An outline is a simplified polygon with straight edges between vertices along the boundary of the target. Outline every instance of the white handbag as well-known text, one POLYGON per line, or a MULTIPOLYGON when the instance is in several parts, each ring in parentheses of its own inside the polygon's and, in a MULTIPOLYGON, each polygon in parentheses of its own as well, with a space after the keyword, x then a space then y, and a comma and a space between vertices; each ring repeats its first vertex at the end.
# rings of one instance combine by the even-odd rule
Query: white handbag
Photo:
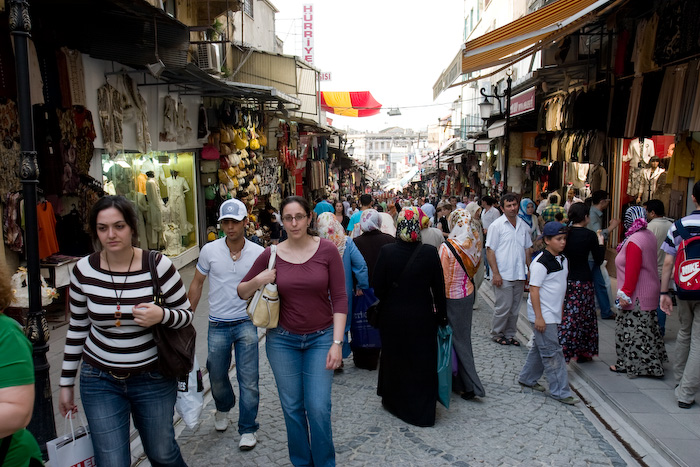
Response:
MULTIPOLYGON (((279 309, 280 305, 277 284, 271 283, 265 285, 257 290, 249 302, 247 308, 247 313, 254 325, 258 327, 269 329, 277 327, 279 320, 279 309)), ((268 269, 273 269, 275 264, 276 254, 276 245, 270 246, 270 257, 268 265, 268 269)))

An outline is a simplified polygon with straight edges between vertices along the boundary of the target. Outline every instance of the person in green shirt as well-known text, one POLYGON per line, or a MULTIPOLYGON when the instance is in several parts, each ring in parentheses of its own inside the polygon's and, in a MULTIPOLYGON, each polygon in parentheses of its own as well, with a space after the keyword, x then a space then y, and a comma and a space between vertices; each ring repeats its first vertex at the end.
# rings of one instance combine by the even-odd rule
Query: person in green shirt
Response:
MULTIPOLYGON (((34 374, 32 359, 32 345, 24 335, 18 322, 0 312, 0 438, 6 443, 10 440, 4 459, 1 458, 4 446, 0 448, 0 465, 7 467, 31 467, 43 465, 41 453, 36 440, 26 428, 32 416, 35 395, 34 374)), ((13 295, 8 272, 0 266, 0 310, 4 311, 11 303, 13 295)))

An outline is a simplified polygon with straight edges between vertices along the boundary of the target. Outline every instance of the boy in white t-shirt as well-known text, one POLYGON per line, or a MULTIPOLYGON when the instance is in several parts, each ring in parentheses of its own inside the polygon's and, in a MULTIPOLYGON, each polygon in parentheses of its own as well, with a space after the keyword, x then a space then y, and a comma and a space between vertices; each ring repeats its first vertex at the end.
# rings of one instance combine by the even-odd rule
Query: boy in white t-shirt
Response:
POLYGON ((557 327, 561 323, 564 298, 567 286, 568 262, 562 253, 566 245, 567 228, 559 222, 548 222, 544 227, 542 236, 547 247, 532 260, 530 267, 530 293, 528 301, 528 318, 534 328, 533 345, 529 352, 524 366, 519 376, 519 383, 523 386, 543 393, 546 389, 536 381, 545 373, 548 381, 551 397, 565 404, 572 405, 580 402, 573 395, 569 387, 567 369, 562 349, 559 343, 557 327))

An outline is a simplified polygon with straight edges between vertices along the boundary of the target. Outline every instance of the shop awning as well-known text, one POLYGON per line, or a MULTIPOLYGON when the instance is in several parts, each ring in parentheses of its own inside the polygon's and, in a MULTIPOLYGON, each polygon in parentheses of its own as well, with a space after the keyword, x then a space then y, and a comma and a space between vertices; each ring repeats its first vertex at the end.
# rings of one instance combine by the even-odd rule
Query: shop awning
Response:
POLYGON ((490 149, 490 143, 492 139, 490 138, 486 138, 488 139, 480 139, 474 142, 474 151, 477 152, 485 153, 489 151, 490 149))
POLYGON ((450 139, 443 143, 438 151, 442 153, 445 152, 449 149, 458 141, 459 141, 459 138, 450 138, 450 139))
POLYGON ((338 115, 354 117, 363 117, 375 115, 380 112, 382 105, 376 101, 369 91, 353 92, 334 92, 320 91, 320 97, 322 110, 338 115))
MULTIPOLYGON (((563 33, 568 34, 583 26, 587 22, 594 18, 593 12, 609 3, 612 0, 558 0, 538 10, 522 17, 506 25, 485 34, 466 43, 462 55, 462 70, 463 74, 499 65, 514 59, 523 58, 517 52, 527 49, 540 43, 540 47, 553 41, 563 33), (586 21, 582 24, 580 20, 585 17, 586 21)), ((529 50, 525 56, 531 54, 533 50, 529 50)))
POLYGON ((497 137, 504 136, 505 132, 505 128, 506 120, 498 120, 489 126, 487 132, 489 138, 493 138, 497 137))
POLYGON ((403 187, 410 183, 411 179, 417 174, 419 169, 416 167, 412 167, 407 174, 402 177, 399 181, 399 186, 400 184, 402 188, 403 187))
POLYGON ((299 106, 301 102, 298 98, 284 93, 273 87, 228 81, 206 73, 194 64, 190 63, 182 68, 170 68, 166 67, 162 75, 163 79, 175 83, 180 89, 182 95, 193 94, 209 97, 233 97, 254 99, 263 102, 280 102, 299 106))
POLYGON ((478 139, 471 138, 469 139, 467 139, 465 145, 465 149, 469 150, 470 151, 474 151, 474 145, 477 140, 478 139))

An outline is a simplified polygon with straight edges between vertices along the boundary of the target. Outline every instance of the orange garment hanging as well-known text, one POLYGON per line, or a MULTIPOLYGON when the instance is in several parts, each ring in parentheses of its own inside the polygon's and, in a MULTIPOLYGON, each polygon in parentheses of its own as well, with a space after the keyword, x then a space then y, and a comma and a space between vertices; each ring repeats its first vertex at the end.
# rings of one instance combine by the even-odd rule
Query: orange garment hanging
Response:
POLYGON ((39 246, 39 258, 44 259, 59 251, 59 247, 56 234, 56 219, 53 207, 50 202, 44 201, 37 205, 38 240, 39 246))
POLYGON ((136 188, 139 193, 146 194, 146 183, 148 178, 147 178, 146 174, 142 173, 140 173, 136 178, 136 188))

